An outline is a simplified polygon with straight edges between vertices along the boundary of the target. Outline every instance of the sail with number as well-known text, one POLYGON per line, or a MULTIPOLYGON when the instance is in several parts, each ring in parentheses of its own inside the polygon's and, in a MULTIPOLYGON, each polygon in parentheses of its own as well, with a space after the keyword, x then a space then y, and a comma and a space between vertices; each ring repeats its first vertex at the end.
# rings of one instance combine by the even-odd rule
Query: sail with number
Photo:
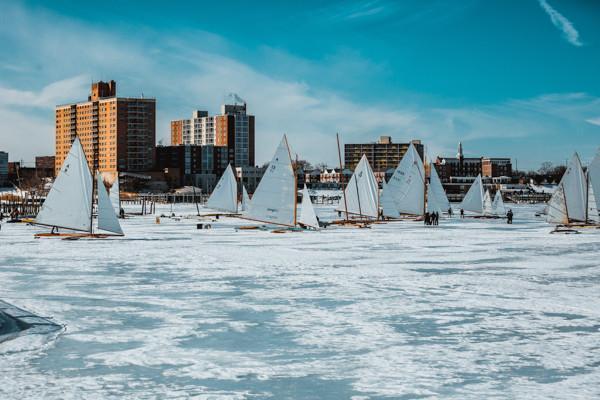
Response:
POLYGON ((320 229, 318 221, 310 196, 309 192, 305 184, 302 193, 302 201, 301 205, 300 216, 298 220, 298 223, 311 228, 316 229, 320 229))
POLYGON ((387 185, 391 190, 395 205, 398 212, 404 214, 419 215, 423 215, 425 208, 425 173, 423 163, 414 145, 411 143, 407 151, 403 157, 387 185))
POLYGON ((242 185, 242 192, 241 211, 243 211, 243 212, 248 210, 250 199, 247 191, 244 185, 242 185))
POLYGON ((483 186, 481 176, 479 174, 467 192, 460 206, 463 210, 481 214, 483 214, 484 210, 484 199, 483 186))
POLYGON ((345 189, 343 195, 346 198, 340 201, 337 211, 346 212, 350 214, 372 218, 378 218, 379 210, 378 192, 379 192, 377 181, 369 164, 367 157, 363 155, 345 189))
POLYGON ((209 208, 226 212, 237 213, 238 202, 237 199, 237 182, 231 166, 231 164, 229 164, 215 187, 208 200, 206 205, 209 208))
POLYGON ((91 232, 93 181, 80 140, 76 137, 66 158, 35 220, 37 224, 80 231, 91 232))
POLYGON ((98 172, 97 175, 97 191, 98 207, 97 214, 98 229, 105 231, 111 232, 118 235, 123 235, 123 232, 119 223, 117 215, 114 210, 113 205, 110 200, 109 195, 102 178, 102 174, 98 172))
POLYGON ((506 211, 501 192, 500 190, 497 190, 492 203, 492 211, 494 215, 499 216, 504 216, 506 215, 506 211))
POLYGON ((388 185, 384 180, 382 184, 382 189, 380 197, 380 205, 382 209, 383 215, 384 217, 393 218, 399 218, 400 214, 397 210, 388 185))
POLYGON ((427 212, 436 212, 440 213, 448 211, 451 207, 447 197, 440 179, 433 163, 430 163, 430 181, 427 188, 427 212))
POLYGON ((121 208, 120 197, 119 178, 119 174, 117 171, 116 176, 116 177, 109 191, 109 195, 111 203, 114 209, 118 216, 120 213, 121 208))
POLYGON ((280 225, 291 226, 295 226, 296 222, 296 198, 297 194, 296 185, 296 180, 287 139, 288 138, 284 135, 280 143, 259 184, 254 193, 247 212, 243 214, 246 218, 258 221, 280 225))

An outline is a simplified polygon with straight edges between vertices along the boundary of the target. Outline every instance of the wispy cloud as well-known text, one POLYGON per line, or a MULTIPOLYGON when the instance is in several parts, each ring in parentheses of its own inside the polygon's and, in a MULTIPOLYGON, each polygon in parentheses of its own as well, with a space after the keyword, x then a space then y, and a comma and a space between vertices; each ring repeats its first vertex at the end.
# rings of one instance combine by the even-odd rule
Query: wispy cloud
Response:
POLYGON ((551 21, 555 27, 561 30, 566 40, 573 45, 578 47, 583 45, 579 38, 579 33, 571 22, 564 16, 557 11, 545 0, 538 0, 540 5, 545 12, 550 16, 551 21))
POLYGON ((586 120, 586 122, 591 123, 589 124, 600 126, 600 117, 595 117, 597 118, 591 118, 586 120))

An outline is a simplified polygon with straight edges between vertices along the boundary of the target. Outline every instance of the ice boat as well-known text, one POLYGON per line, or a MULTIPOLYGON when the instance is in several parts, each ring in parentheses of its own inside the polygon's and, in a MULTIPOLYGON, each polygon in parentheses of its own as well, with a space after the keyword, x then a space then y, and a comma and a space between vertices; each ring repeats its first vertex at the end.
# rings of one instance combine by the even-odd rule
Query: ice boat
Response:
POLYGON ((302 209, 304 220, 299 220, 297 214, 297 179, 286 135, 284 135, 273 156, 249 203, 248 210, 242 213, 242 218, 277 226, 288 228, 287 230, 280 229, 281 232, 300 228, 299 222, 305 227, 318 227, 318 223, 315 225, 311 215, 315 210, 309 211, 306 201, 310 203, 311 209, 310 196, 304 196, 302 209))
POLYGON ((348 183, 342 195, 342 197, 336 211, 346 213, 347 219, 351 217, 355 218, 376 220, 379 215, 379 191, 377 182, 374 174, 369 164, 367 157, 363 155, 348 183))
POLYGON ((302 193, 302 200, 300 212, 300 216, 298 220, 298 224, 299 226, 317 230, 320 229, 319 222, 314 209, 307 187, 305 183, 302 193))
POLYGON ((592 227, 600 225, 600 215, 598 214, 597 201, 594 189, 593 178, 597 172, 596 158, 591 164, 586 175, 583 170, 578 154, 576 152, 572 157, 562 178, 556 190, 552 196, 548 204, 548 212, 547 221, 558 226, 574 226, 583 227, 590 226, 592 227))
POLYGON ((96 186, 92 177, 83 148, 78 137, 76 137, 56 179, 49 192, 34 222, 37 225, 51 227, 52 231, 48 233, 37 233, 35 237, 69 237, 73 238, 88 237, 98 238, 112 236, 124 236, 100 172, 96 174, 96 186), (94 195, 97 191, 97 207, 98 211, 97 224, 97 231, 94 233, 93 214, 94 195), (57 232, 62 229, 78 232, 57 232))
POLYGON ((208 200, 206 206, 211 209, 236 214, 238 211, 238 201, 237 182, 231 165, 229 164, 215 187, 208 200))
POLYGON ((386 190, 391 191, 390 195, 395 205, 395 212, 384 212, 384 216, 393 217, 394 213, 421 216, 425 213, 425 174, 424 165, 419 154, 413 144, 411 143, 407 151, 400 162, 386 186, 386 190))
POLYGON ((467 192, 460 205, 460 209, 474 213, 480 216, 484 214, 484 197, 483 186, 482 182, 481 175, 478 175, 473 183, 467 192))
POLYGON ((430 179, 429 183, 427 187, 427 211, 431 213, 432 212, 437 212, 441 214, 448 211, 451 207, 447 197, 440 179, 433 163, 430 163, 430 179))
POLYGON ((241 207, 240 207, 242 212, 247 211, 249 206, 250 200, 250 198, 246 189, 244 185, 242 185, 242 196, 241 207))
POLYGON ((492 204, 492 214, 496 216, 503 217, 506 215, 506 209, 503 200, 502 195, 500 190, 497 190, 494 197, 492 204))

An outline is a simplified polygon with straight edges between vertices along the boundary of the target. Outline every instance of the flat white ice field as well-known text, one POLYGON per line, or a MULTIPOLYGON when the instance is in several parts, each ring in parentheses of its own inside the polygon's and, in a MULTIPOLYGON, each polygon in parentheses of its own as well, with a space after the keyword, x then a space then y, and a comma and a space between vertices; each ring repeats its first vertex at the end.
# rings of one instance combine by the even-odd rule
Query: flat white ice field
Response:
MULTIPOLYGON (((442 398, 446 399, 535 398, 585 399, 600 398, 600 230, 577 235, 550 235, 551 227, 534 216, 535 207, 515 207, 515 225, 506 225, 504 220, 442 219, 438 228, 424 226, 419 221, 376 225, 371 229, 337 229, 314 232, 276 234, 265 231, 237 231, 233 228, 245 222, 223 217, 209 230, 196 230, 197 218, 165 219, 155 225, 154 215, 123 220, 124 239, 67 241, 52 239, 33 239, 33 233, 44 229, 20 224, 4 224, 0 233, 0 298, 67 326, 65 333, 57 338, 35 338, 0 344, 0 399, 92 399, 99 398, 132 399, 194 398, 205 399, 287 398, 308 399, 442 398)), ((194 206, 174 207, 177 215, 194 213, 194 206)), ((318 214, 331 213, 331 209, 317 208, 318 214)))

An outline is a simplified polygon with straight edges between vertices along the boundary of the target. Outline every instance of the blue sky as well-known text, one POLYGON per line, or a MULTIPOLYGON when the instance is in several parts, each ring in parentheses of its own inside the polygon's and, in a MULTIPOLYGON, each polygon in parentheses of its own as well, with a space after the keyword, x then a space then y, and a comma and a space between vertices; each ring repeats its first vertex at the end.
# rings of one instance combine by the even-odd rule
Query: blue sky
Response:
POLYGON ((518 159, 519 168, 537 168, 542 161, 563 162, 574 151, 579 151, 584 161, 589 161, 600 144, 600 3, 591 1, 538 0, 500 1, 443 1, 277 2, 136 2, 0 1, 0 146, 13 159, 32 160, 34 155, 53 153, 53 112, 55 104, 86 99, 91 80, 117 80, 119 95, 157 97, 157 137, 168 144, 169 120, 188 117, 194 108, 216 112, 228 93, 235 92, 248 101, 249 110, 257 117, 257 161, 267 161, 283 132, 287 133, 294 151, 310 161, 336 163, 335 131, 339 131, 344 142, 373 141, 380 135, 390 135, 397 141, 422 138, 430 156, 455 154, 457 142, 462 139, 467 155, 508 156, 518 159))

